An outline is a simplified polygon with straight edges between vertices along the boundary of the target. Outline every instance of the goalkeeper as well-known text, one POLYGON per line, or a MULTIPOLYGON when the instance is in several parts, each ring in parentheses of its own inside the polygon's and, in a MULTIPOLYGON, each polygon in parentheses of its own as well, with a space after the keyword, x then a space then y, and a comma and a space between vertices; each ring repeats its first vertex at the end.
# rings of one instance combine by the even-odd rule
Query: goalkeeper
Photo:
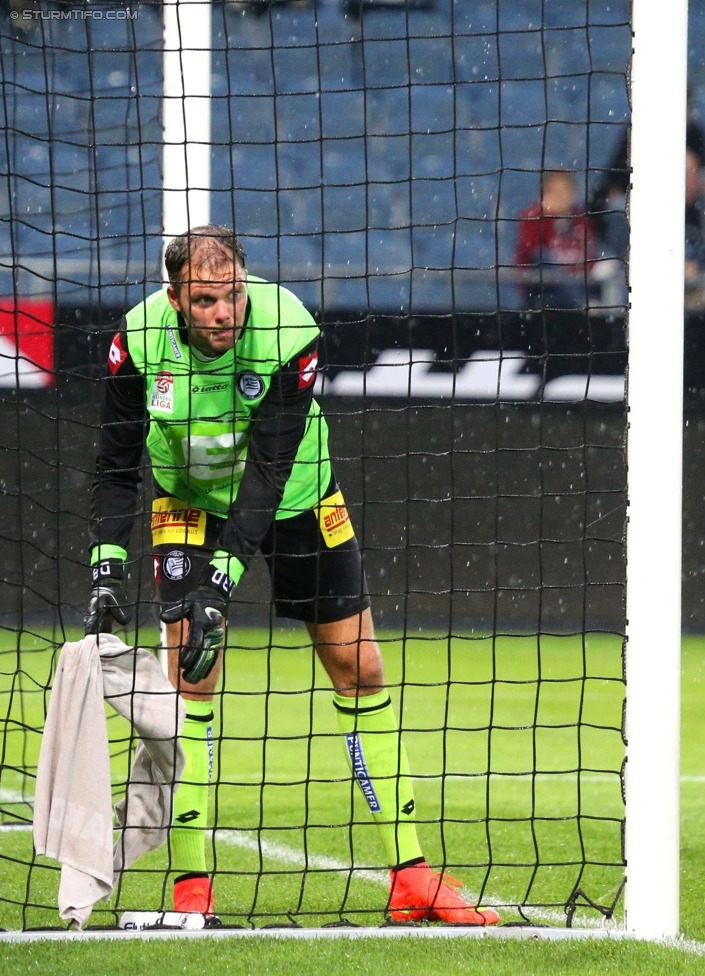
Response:
POLYGON ((329 459, 326 423, 314 398, 319 330, 311 316, 290 291, 247 274, 243 248, 230 229, 210 225, 190 230, 170 243, 164 256, 169 285, 126 314, 109 352, 100 449, 91 500, 90 549, 93 585, 85 620, 87 633, 96 633, 129 620, 123 586, 127 549, 137 507, 141 457, 146 442, 153 475, 152 535, 156 584, 168 651, 169 677, 186 702, 187 715, 182 740, 187 763, 175 801, 170 837, 175 911, 214 914, 214 897, 205 857, 205 834, 212 755, 212 700, 220 674, 225 621, 232 598, 253 554, 260 550, 269 566, 276 614, 303 621, 334 688, 333 702, 351 766, 376 822, 391 872, 390 915, 396 920, 435 920, 479 926, 499 921, 495 911, 474 909, 428 867, 419 845, 413 817, 414 802, 407 760, 384 679, 381 655, 375 639, 360 549, 329 459))

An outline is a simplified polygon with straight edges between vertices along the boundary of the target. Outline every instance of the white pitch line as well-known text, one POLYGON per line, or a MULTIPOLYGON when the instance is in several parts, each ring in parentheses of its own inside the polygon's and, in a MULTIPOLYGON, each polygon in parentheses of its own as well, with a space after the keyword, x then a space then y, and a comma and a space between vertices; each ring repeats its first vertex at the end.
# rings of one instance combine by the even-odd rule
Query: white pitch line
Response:
MULTIPOLYGON (((351 867, 343 862, 327 856, 307 854, 283 844, 263 838, 259 839, 250 832, 233 829, 216 829, 216 843, 223 842, 248 850, 254 851, 285 864, 298 867, 306 867, 337 872, 345 876, 351 876, 351 867)), ((352 868, 354 878, 388 887, 389 882, 389 870, 357 869, 352 868)), ((562 911, 530 907, 529 911, 534 920, 565 926, 566 916, 562 911)), ((486 896, 482 900, 483 905, 498 907, 512 905, 512 900, 486 896)), ((460 890, 462 896, 473 904, 477 904, 477 898, 463 886, 460 890)), ((593 923, 595 928, 601 928, 601 923, 593 923)))
MULTIPOLYGON (((562 772, 533 774, 529 772, 523 773, 494 773, 489 775, 496 780, 523 782, 533 780, 559 785, 561 779, 574 783, 579 779, 580 783, 614 783, 620 776, 619 770, 609 774, 578 774, 573 772, 567 773, 562 772)), ((18 791, 0 787, 0 803, 33 805, 35 798, 18 791)), ((415 777, 415 783, 421 786, 428 781, 435 782, 439 779, 472 782, 487 776, 487 774, 477 775, 456 773, 429 777, 415 777)), ((262 783, 262 773, 254 773, 248 776, 241 776, 239 782, 256 783, 265 786, 290 785, 291 780, 270 778, 262 783)), ((681 775, 679 782, 689 784, 705 784, 705 775, 695 775, 681 775)))
MULTIPOLYGON (((230 828, 220 829, 209 832, 215 833, 216 843, 221 842, 252 851, 296 867, 307 867, 325 871, 333 871, 347 875, 351 874, 351 867, 343 862, 324 855, 311 855, 266 838, 258 838, 251 832, 230 828)), ((377 884, 388 884, 389 872, 382 869, 353 869, 355 878, 377 884)))

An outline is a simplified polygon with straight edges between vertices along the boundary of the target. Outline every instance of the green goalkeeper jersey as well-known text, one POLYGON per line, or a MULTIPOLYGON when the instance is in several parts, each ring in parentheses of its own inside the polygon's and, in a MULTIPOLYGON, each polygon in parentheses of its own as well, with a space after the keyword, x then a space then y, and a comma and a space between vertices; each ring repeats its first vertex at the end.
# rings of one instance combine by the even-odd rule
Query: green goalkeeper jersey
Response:
POLYGON ((99 452, 91 499, 91 559, 100 558, 100 552, 126 553, 139 501, 141 458, 146 441, 155 480, 164 494, 223 519, 219 548, 238 557, 243 566, 258 548, 273 519, 288 518, 316 506, 332 482, 327 425, 312 394, 318 360, 318 326, 297 298, 283 287, 249 276, 247 315, 234 349, 207 360, 189 345, 189 329, 170 303, 166 290, 156 293, 126 314, 110 348, 99 452))
MULTIPOLYGON (((236 500, 248 459, 248 453, 260 408, 276 374, 284 368, 297 370, 299 386, 313 383, 317 359, 304 354, 320 333, 311 315, 289 290, 250 275, 247 282, 250 304, 247 320, 234 348, 213 359, 202 358, 189 346, 186 333, 168 299, 166 289, 156 293, 126 314, 126 352, 137 370, 144 378, 149 430, 146 443, 156 481, 169 494, 217 515, 227 516, 236 500)), ((275 517, 284 519, 316 505, 327 487, 331 476, 327 426, 316 401, 312 399, 302 436, 275 517)), ((123 349, 110 353, 119 359, 123 349)))

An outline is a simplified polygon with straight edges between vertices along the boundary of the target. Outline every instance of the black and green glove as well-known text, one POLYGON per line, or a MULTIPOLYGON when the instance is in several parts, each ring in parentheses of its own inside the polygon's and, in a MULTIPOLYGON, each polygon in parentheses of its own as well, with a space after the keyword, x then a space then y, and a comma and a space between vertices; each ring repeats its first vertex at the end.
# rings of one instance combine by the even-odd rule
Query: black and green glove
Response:
POLYGON ((109 558, 101 560, 92 567, 92 587, 87 611, 84 616, 85 634, 98 634, 102 632, 111 632, 113 620, 122 626, 129 622, 130 616, 126 608, 126 600, 122 585, 124 577, 124 563, 121 559, 109 558))
POLYGON ((224 639, 224 626, 229 598, 234 586, 233 580, 224 572, 209 564, 203 574, 199 586, 182 600, 163 606, 160 616, 161 621, 168 624, 175 623, 187 618, 190 623, 187 641, 180 651, 179 664, 186 682, 194 685, 209 675, 216 663, 219 651, 224 639))

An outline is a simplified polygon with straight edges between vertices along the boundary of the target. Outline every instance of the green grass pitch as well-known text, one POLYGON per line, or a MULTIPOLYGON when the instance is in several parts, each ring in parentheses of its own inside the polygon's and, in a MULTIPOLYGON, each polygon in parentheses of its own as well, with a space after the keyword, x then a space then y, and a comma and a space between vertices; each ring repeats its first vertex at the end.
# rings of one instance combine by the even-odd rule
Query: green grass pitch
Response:
MULTIPOLYGON (((411 636, 381 635, 387 678, 402 724, 415 782, 419 832, 428 861, 462 880, 465 895, 499 907, 505 923, 528 919, 541 925, 564 926, 570 895, 579 887, 573 925, 599 927, 603 916, 592 905, 615 906, 615 922, 621 922, 621 840, 622 684, 621 641, 616 636, 442 636, 424 633, 411 636)), ((208 848, 216 879, 218 912, 226 923, 253 926, 291 922, 314 927, 342 920, 373 927, 383 923, 387 880, 380 846, 362 800, 351 787, 326 676, 314 662, 302 631, 283 630, 231 632, 222 691, 216 701, 218 740, 208 848)), ((57 864, 33 857, 30 831, 32 778, 21 771, 35 767, 56 645, 38 634, 6 635, 0 649, 0 717, 4 723, 0 844, 0 928, 13 929, 56 925, 57 864)), ((690 939, 703 939, 701 915, 705 850, 702 804, 705 781, 705 743, 699 734, 705 641, 687 637, 683 657, 683 756, 682 761, 683 931, 690 939)), ((144 857, 125 877, 110 901, 95 908, 90 924, 111 926, 122 909, 169 907, 168 849, 144 857)), ((116 800, 127 772, 131 731, 120 718, 109 719, 116 800)), ((550 957, 569 951, 546 945, 543 971, 551 972, 550 957)), ((427 948, 408 946, 398 952, 424 958, 427 948)), ((336 958, 335 950, 319 944, 315 950, 336 958)), ((141 644, 156 643, 156 635, 140 634, 141 644)))

